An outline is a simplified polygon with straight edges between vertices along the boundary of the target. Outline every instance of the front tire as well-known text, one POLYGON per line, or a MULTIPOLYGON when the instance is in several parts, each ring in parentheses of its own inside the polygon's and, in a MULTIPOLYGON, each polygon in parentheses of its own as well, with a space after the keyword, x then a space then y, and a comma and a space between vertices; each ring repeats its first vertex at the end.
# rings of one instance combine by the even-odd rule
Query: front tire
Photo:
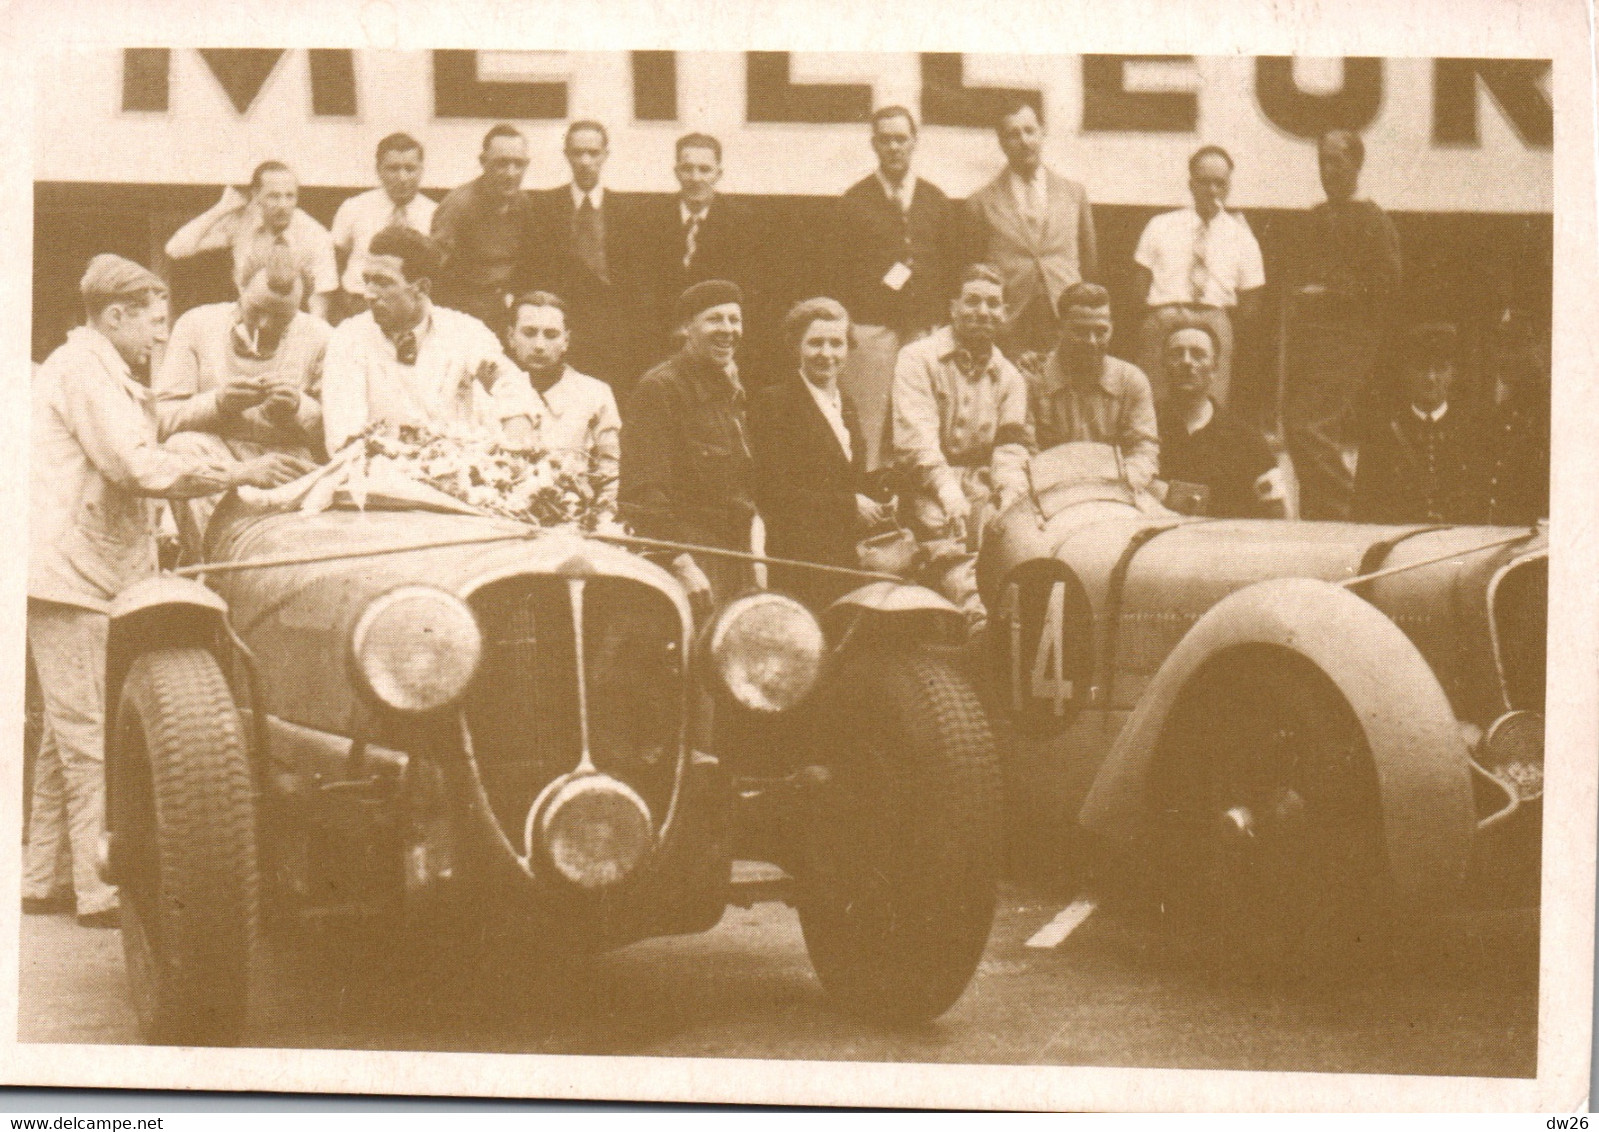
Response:
POLYGON ((974 973, 992 926, 999 865, 1000 772, 987 718, 971 686, 948 660, 923 649, 862 651, 849 660, 838 677, 816 759, 831 772, 804 818, 807 827, 798 905, 803 932, 814 969, 826 990, 849 1013, 897 1024, 923 1022, 941 1015, 961 996, 974 973))
POLYGON ((245 1024, 258 915, 258 879, 254 790, 241 723, 228 687, 213 656, 201 648, 157 650, 138 657, 128 671, 116 718, 120 762, 115 800, 118 838, 127 848, 122 884, 124 954, 136 1013, 145 1038, 154 1044, 235 1045, 245 1024))
POLYGON ((1160 865, 1155 882, 1166 925, 1213 956, 1250 974, 1341 974, 1388 957, 1393 921, 1376 769, 1359 720, 1332 681, 1305 658, 1270 649, 1242 649, 1233 657, 1204 671, 1184 690, 1162 740, 1155 789, 1160 865))

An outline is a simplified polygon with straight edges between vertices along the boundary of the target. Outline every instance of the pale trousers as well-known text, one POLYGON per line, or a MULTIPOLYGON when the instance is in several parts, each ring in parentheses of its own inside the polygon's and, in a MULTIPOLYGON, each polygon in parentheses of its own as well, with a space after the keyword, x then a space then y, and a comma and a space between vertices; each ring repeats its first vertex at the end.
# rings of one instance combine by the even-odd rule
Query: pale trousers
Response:
POLYGON ((104 829, 104 680, 109 619, 104 613, 65 604, 31 599, 28 604, 27 635, 43 698, 44 725, 34 773, 29 836, 24 866, 23 897, 43 898, 72 887, 78 915, 90 915, 118 907, 117 890, 101 881, 96 868, 98 845, 104 829), (64 866, 70 858, 70 875, 64 866))

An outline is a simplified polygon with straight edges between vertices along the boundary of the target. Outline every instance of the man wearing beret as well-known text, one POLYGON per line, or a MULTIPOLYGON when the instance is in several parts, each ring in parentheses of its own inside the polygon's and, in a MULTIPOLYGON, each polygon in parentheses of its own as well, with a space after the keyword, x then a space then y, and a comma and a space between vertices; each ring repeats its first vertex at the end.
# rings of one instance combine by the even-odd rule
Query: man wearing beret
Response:
MULTIPOLYGON (((753 464, 746 433, 746 399, 734 357, 742 336, 742 292, 734 282, 710 279, 690 286, 679 298, 674 315, 684 337, 681 350, 640 378, 623 421, 620 494, 623 515, 641 535, 749 552, 753 516, 753 464)), ((735 560, 703 556, 696 564, 706 575, 717 603, 731 598, 748 582, 749 570, 735 560)))
POLYGON ((1469 471, 1474 431, 1448 399, 1455 380, 1456 330, 1450 323, 1432 323, 1413 327, 1403 339, 1401 361, 1406 403, 1382 420, 1362 445, 1358 459, 1352 517, 1359 521, 1387 523, 1462 523, 1477 519, 1469 471))
POLYGON ((41 366, 33 382, 27 640, 44 699, 44 731, 36 768, 23 888, 24 913, 75 911, 84 926, 115 927, 119 921, 117 893, 96 874, 95 857, 104 822, 103 758, 104 674, 109 604, 119 591, 155 571, 157 555, 150 500, 206 496, 240 484, 272 487, 310 470, 307 463, 276 452, 224 467, 159 445, 155 396, 145 385, 152 351, 167 338, 167 291, 160 278, 134 262, 109 254, 93 258, 80 285, 88 319, 41 366), (71 855, 71 877, 58 876, 58 863, 71 855))

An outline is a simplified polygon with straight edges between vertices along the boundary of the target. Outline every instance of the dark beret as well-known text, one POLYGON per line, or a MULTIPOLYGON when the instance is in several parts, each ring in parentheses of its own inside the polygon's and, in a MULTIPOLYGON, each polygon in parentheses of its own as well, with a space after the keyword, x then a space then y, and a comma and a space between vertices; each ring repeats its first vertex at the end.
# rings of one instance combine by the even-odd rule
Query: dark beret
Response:
POLYGON ((675 318, 678 325, 683 325, 707 309, 729 303, 743 303, 743 295, 737 284, 724 280, 707 280, 695 284, 686 289, 676 302, 675 318))

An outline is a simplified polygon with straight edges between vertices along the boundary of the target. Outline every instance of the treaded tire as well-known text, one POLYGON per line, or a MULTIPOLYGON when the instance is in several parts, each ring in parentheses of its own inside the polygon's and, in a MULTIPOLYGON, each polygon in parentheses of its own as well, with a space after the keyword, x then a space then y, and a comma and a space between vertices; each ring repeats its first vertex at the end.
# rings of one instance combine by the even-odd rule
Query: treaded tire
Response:
POLYGON ((1243 649, 1226 663, 1200 673, 1182 694, 1163 738, 1155 786, 1160 866, 1152 876, 1167 925, 1219 963, 1243 975, 1335 979, 1390 960, 1394 926, 1376 770, 1359 721, 1335 685, 1309 661, 1271 649, 1243 649), (1246 834, 1227 822, 1229 812, 1248 819, 1246 834))
POLYGON ((116 799, 118 836, 128 848, 122 887, 124 953, 135 1010, 145 1038, 153 1044, 230 1045, 238 1042, 246 1017, 258 917, 258 878, 254 790, 241 723, 224 678, 213 656, 201 648, 155 650, 138 657, 128 671, 115 720, 122 754, 116 799))
POLYGON ((816 756, 832 773, 805 816, 806 834, 798 906, 807 949, 821 983, 844 1010, 869 1019, 898 1024, 925 1022, 950 1008, 970 983, 992 927, 999 866, 1000 779, 995 748, 985 712, 970 684, 949 660, 924 649, 870 649, 852 656, 835 682, 836 693, 816 756))

